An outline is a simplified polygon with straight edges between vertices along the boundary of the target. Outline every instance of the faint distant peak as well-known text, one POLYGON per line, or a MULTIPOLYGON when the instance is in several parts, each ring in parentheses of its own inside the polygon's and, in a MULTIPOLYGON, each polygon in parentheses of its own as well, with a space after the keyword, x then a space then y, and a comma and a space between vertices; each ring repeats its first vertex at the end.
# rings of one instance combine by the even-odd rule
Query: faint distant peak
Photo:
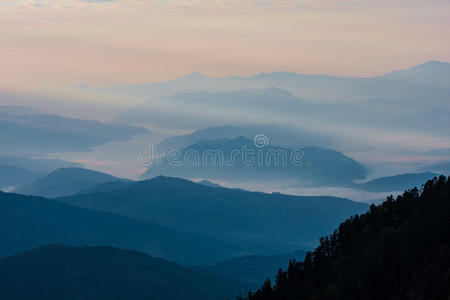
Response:
POLYGON ((296 73, 284 71, 276 71, 274 72, 262 72, 258 74, 251 77, 252 78, 257 79, 272 78, 283 79, 295 77, 304 76, 304 75, 296 73))
POLYGON ((440 85, 447 86, 450 79, 450 63, 436 60, 432 60, 406 69, 394 71, 376 78, 381 79, 398 80, 409 81, 415 83, 423 83, 435 85, 440 85))
POLYGON ((19 105, 0 105, 0 113, 6 113, 6 114, 18 116, 23 115, 43 115, 44 113, 32 107, 19 105))
POLYGON ((210 78, 204 74, 200 72, 195 72, 188 74, 181 77, 179 78, 181 79, 186 79, 197 80, 201 79, 210 78))
POLYGON ((296 98, 293 94, 283 89, 275 87, 270 87, 268 88, 263 90, 261 95, 276 98, 296 98))
POLYGON ((429 61, 424 63, 413 67, 411 68, 428 67, 441 67, 450 68, 450 63, 448 62, 441 61, 435 60, 431 60, 429 61))

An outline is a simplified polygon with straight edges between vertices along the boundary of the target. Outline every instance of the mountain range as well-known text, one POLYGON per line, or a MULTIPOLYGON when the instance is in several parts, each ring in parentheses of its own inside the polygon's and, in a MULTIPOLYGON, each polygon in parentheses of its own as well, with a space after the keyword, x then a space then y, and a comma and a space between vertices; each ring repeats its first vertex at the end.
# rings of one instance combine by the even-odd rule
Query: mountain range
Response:
POLYGON ((311 147, 306 147, 299 149, 291 149, 270 145, 255 145, 255 141, 241 136, 233 139, 204 140, 180 150, 177 157, 168 156, 164 157, 159 161, 155 161, 141 177, 150 178, 160 175, 190 178, 220 179, 229 181, 288 180, 295 181, 299 184, 319 186, 328 185, 351 185, 355 179, 363 179, 366 175, 366 170, 361 164, 339 152, 334 150, 311 147))
MULTIPOLYGON (((271 124, 277 127, 297 127, 311 138, 311 133, 322 139, 330 138, 330 126, 350 128, 358 127, 400 131, 408 131, 425 133, 434 132, 441 135, 448 134, 450 105, 448 105, 448 94, 435 99, 431 96, 413 102, 412 97, 402 98, 391 98, 373 97, 355 102, 350 101, 328 102, 310 101, 298 98, 284 89, 272 88, 258 90, 254 89, 235 90, 217 93, 209 92, 197 92, 176 94, 158 98, 153 98, 120 114, 114 122, 130 124, 151 124, 164 128, 187 129, 199 129, 207 127, 216 127, 231 123, 237 126, 249 126, 271 124), (430 101, 441 101, 438 103, 430 103, 430 101)), ((335 135, 334 140, 340 138, 335 135)))
POLYGON ((104 173, 82 168, 60 168, 43 177, 19 187, 14 190, 15 193, 38 196, 49 197, 59 197, 72 195, 89 189, 100 184, 103 184, 113 182, 129 182, 129 180, 121 179, 104 173))
POLYGON ((367 208, 366 204, 354 202, 344 198, 328 197, 307 197, 260 193, 241 190, 207 186, 182 179, 159 176, 153 179, 136 182, 124 188, 101 193, 87 194, 58 198, 59 201, 94 210, 120 214, 136 219, 149 221, 179 232, 191 234, 200 234, 241 246, 248 254, 287 253, 300 249, 307 249, 316 244, 318 238, 329 231, 346 217, 363 211, 367 208))
POLYGON ((334 145, 333 137, 324 135, 320 135, 311 131, 304 129, 285 126, 264 125, 240 126, 227 125, 225 126, 211 127, 197 130, 189 134, 173 136, 166 138, 158 145, 158 149, 162 149, 167 151, 174 150, 181 150, 189 146, 205 140, 223 139, 222 138, 232 139, 243 136, 253 140, 255 136, 262 135, 267 137, 269 144, 288 148, 295 148, 308 146, 327 147, 334 145))
POLYGON ((194 73, 168 81, 128 86, 118 86, 103 89, 109 92, 141 96, 147 98, 154 98, 171 95, 177 93, 188 93, 202 90, 216 92, 239 89, 263 89, 273 87, 277 87, 285 90, 300 98, 318 101, 359 101, 377 98, 421 101, 431 98, 438 102, 449 98, 450 64, 442 61, 429 61, 422 64, 403 70, 395 71, 384 75, 371 78, 341 77, 322 75, 309 75, 286 72, 261 73, 250 77, 231 76, 224 78, 214 78, 198 73, 194 73))
POLYGON ((373 180, 357 185, 356 187, 362 190, 370 192, 385 192, 402 191, 411 189, 415 187, 420 188, 422 187, 423 183, 439 175, 438 174, 427 172, 423 173, 416 173, 402 174, 391 176, 377 178, 373 180))
POLYGON ((210 273, 199 271, 139 252, 109 247, 69 247, 61 245, 51 245, 9 257, 0 259, 0 288, 3 299, 45 299, 49 300, 64 299, 87 299, 108 300, 113 299, 196 300, 222 300, 238 293, 242 288, 239 282, 217 276, 210 273))
POLYGON ((36 180, 44 175, 44 173, 34 172, 29 170, 14 166, 6 165, 0 165, 0 189, 12 189, 16 186, 19 185, 36 180))
POLYGON ((237 256, 245 255, 250 253, 243 246, 227 242, 204 235, 182 233, 148 221, 142 221, 116 214, 77 207, 63 202, 39 197, 29 196, 0 192, 0 257, 12 255, 38 247, 56 243, 61 243, 72 246, 101 246, 105 245, 141 251, 151 255, 187 265, 213 264, 237 256))
POLYGON ((125 140, 136 134, 149 132, 146 129, 139 127, 127 125, 113 124, 107 124, 92 120, 72 119, 55 115, 41 114, 11 114, 0 112, 0 141, 2 145, 0 151, 0 155, 13 156, 21 156, 28 157, 41 155, 47 153, 70 151, 86 151, 91 147, 113 141, 125 140))
POLYGON ((36 180, 59 168, 68 167, 79 167, 81 164, 52 159, 32 159, 4 156, 0 156, 0 189, 6 189, 11 190, 18 187, 36 180))

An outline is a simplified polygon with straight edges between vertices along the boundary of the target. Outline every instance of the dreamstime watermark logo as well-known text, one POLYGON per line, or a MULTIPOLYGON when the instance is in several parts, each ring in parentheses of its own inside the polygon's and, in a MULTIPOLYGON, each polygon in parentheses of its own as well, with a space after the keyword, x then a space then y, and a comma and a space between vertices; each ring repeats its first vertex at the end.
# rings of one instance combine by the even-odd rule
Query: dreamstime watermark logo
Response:
POLYGON ((254 137, 254 145, 258 148, 262 148, 268 145, 269 141, 267 136, 263 134, 259 134, 254 137))
POLYGON ((149 167, 160 166, 164 164, 173 167, 231 167, 237 165, 241 165, 247 167, 286 167, 290 166, 301 167, 305 165, 309 167, 313 164, 310 161, 303 163, 304 152, 300 149, 296 149, 292 150, 279 147, 269 146, 269 140, 267 136, 263 134, 259 134, 254 137, 253 143, 244 143, 240 146, 229 149, 205 148, 199 149, 192 147, 181 151, 176 149, 169 150, 157 149, 151 142, 148 146, 148 148, 140 152, 138 156, 138 161, 142 166, 149 167))

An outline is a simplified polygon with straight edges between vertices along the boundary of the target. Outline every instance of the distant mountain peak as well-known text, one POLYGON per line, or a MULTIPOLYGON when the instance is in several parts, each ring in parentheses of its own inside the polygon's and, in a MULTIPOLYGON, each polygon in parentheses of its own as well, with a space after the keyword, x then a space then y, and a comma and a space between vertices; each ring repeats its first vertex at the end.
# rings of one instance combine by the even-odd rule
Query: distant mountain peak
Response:
POLYGON ((58 169, 39 179, 19 187, 14 190, 15 193, 48 197, 68 196, 74 194, 98 184, 119 180, 119 178, 100 172, 92 170, 75 167, 67 167, 58 169))
POLYGON ((185 75, 180 78, 184 79, 202 79, 209 78, 208 76, 200 72, 192 72, 192 73, 185 75))
POLYGON ((431 60, 429 61, 428 61, 420 65, 417 66, 421 66, 428 65, 437 66, 445 66, 450 67, 450 63, 448 62, 441 61, 435 60, 431 60))
POLYGON ((50 173, 49 175, 55 176, 66 175, 76 175, 74 174, 81 175, 96 175, 109 177, 114 178, 114 176, 97 171, 84 168, 74 167, 63 167, 65 168, 60 168, 50 173))
POLYGON ((432 60, 406 69, 393 71, 377 78, 395 80, 406 80, 419 83, 425 83, 435 85, 440 85, 447 86, 450 79, 450 63, 442 61, 432 60))
POLYGON ((293 99, 300 100, 296 97, 291 93, 283 89, 276 87, 274 87, 272 86, 262 91, 261 96, 274 98, 287 99, 293 99))
POLYGON ((253 78, 257 78, 272 77, 285 77, 298 76, 302 76, 302 74, 294 73, 295 72, 281 71, 276 71, 272 72, 262 72, 251 77, 253 78))
POLYGON ((413 70, 420 71, 418 70, 425 71, 433 71, 433 72, 445 70, 446 71, 450 71, 450 63, 442 61, 435 60, 431 60, 426 62, 409 68, 404 71, 413 70))

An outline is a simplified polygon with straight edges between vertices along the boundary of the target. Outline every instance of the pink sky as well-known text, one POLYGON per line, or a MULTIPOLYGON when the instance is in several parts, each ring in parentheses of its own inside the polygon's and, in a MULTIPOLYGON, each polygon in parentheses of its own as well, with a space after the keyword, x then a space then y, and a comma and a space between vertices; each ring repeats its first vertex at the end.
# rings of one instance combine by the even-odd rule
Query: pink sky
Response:
POLYGON ((213 76, 244 75, 281 70, 306 73, 346 76, 372 76, 412 66, 432 59, 450 61, 450 3, 442 0, 327 0, 238 0, 184 0, 172 1, 152 0, 123 0, 94 3, 76 0, 0 0, 0 86, 25 88, 52 85, 72 85, 80 83, 102 86, 160 81, 197 71, 213 76))

